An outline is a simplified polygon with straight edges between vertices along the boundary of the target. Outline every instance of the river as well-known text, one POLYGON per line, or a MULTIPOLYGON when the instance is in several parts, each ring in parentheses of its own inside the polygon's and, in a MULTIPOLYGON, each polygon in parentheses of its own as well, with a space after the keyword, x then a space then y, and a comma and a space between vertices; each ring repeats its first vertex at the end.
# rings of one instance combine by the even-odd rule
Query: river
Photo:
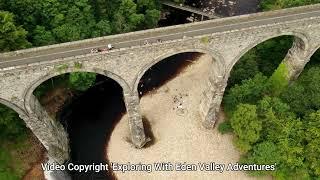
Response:
MULTIPOLYGON (((75 97, 70 104, 66 105, 65 106, 60 114, 60 120, 66 129, 69 135, 71 152, 71 157, 70 162, 77 164, 108 163, 108 161, 105 157, 109 139, 114 128, 126 111, 122 93, 122 88, 114 81, 106 77, 99 75, 97 75, 96 85, 95 85, 82 94, 75 97)), ((160 86, 169 80, 177 76, 183 69, 189 65, 193 61, 184 61, 187 59, 195 59, 201 54, 197 53, 184 53, 182 54, 172 56, 158 63, 146 72, 142 78, 139 87, 140 96, 148 93, 160 86)), ((94 172, 84 173, 79 173, 73 170, 70 174, 74 180, 107 179, 116 179, 111 172, 101 171, 98 173, 94 172)), ((152 132, 147 134, 152 134, 152 132)))
MULTIPOLYGON (((185 0, 185 4, 199 9, 206 13, 210 14, 214 13, 223 17, 227 17, 231 16, 240 15, 259 12, 260 11, 259 6, 261 0, 185 0)), ((173 8, 169 8, 164 6, 163 11, 163 16, 166 18, 161 19, 159 23, 160 27, 172 25, 188 23, 192 21, 187 19, 193 14, 186 11, 178 10, 173 8)), ((195 16, 197 22, 201 20, 201 16, 195 16)))
MULTIPOLYGON (((122 88, 113 80, 101 76, 97 76, 97 84, 88 90, 83 94, 75 98, 72 103, 65 107, 60 117, 61 121, 68 123, 63 123, 69 135, 71 152, 71 162, 76 164, 109 163, 105 158, 106 154, 105 150, 108 143, 107 143, 113 129, 122 116, 125 112, 125 107, 122 96, 122 88)), ((112 174, 105 171, 101 171, 98 173, 93 172, 85 173, 78 173, 74 171, 70 173, 74 179, 80 180, 99 179, 113 179, 112 174)))

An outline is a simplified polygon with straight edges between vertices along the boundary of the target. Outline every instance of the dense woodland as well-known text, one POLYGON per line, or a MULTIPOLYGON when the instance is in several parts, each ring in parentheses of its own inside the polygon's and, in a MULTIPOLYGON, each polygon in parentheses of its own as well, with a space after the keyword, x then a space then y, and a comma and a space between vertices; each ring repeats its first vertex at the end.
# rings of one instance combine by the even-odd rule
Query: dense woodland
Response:
MULTIPOLYGON (((223 104, 227 117, 226 121, 218 126, 221 133, 227 133, 232 132, 234 135, 234 144, 242 154, 239 162, 247 164, 276 164, 276 171, 260 171, 250 172, 251 175, 271 175, 278 179, 320 179, 320 163, 319 159, 320 155, 320 54, 319 50, 315 53, 298 79, 293 82, 287 80, 287 70, 285 65, 281 63, 292 45, 293 37, 287 36, 282 36, 264 42, 254 48, 244 55, 232 70, 224 97, 223 104)), ((320 2, 320 1, 282 0, 266 0, 262 2, 261 7, 264 11, 320 2)))
MULTIPOLYGON (((229 119, 220 125, 219 130, 223 133, 234 133, 234 144, 242 154, 241 163, 272 164, 277 163, 275 171, 250 172, 254 175, 271 175, 279 179, 320 179, 320 52, 314 55, 304 71, 296 81, 289 83, 286 77, 287 70, 285 65, 281 63, 292 44, 294 38, 290 36, 282 36, 265 42, 250 50, 235 66, 231 73, 223 102, 224 109, 229 119)), ((156 27, 160 17, 160 6, 158 0, 80 0, 74 1, 43 0, 39 1, 29 0, 0 0, 0 52, 53 44, 138 30, 156 27)), ((14 111, 4 106, 0 106, 0 175, 0 179, 20 179, 25 172, 11 165, 19 161, 10 154, 10 149, 1 144, 6 144, 11 141, 18 145, 12 148, 20 148, 19 144, 26 138, 27 130, 23 122, 14 111)), ((71 73, 54 78, 44 83, 37 88, 35 95, 39 98, 53 86, 63 85, 77 91, 84 91, 94 83, 96 74, 86 73, 71 73)), ((261 7, 264 11, 315 3, 319 4, 320 0, 262 0, 261 7)))

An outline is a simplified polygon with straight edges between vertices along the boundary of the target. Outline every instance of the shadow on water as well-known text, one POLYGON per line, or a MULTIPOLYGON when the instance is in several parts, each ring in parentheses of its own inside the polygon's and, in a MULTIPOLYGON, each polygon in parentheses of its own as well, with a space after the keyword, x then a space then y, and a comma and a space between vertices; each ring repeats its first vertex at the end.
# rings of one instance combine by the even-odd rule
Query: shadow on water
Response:
MULTIPOLYGON (((124 101, 123 103, 122 89, 115 81, 98 75, 97 78, 97 84, 78 97, 70 104, 66 107, 60 117, 62 122, 68 122, 64 124, 69 135, 71 152, 71 159, 69 163, 78 164, 97 164, 101 163, 106 164, 107 162, 105 150, 112 132, 115 126, 126 111, 124 101)), ((70 174, 74 180, 109 179, 115 179, 112 173, 107 171, 80 173, 76 171, 72 171, 70 174)))
MULTIPOLYGON (((101 163, 110 165, 107 159, 106 150, 112 131, 123 115, 126 111, 122 93, 122 88, 115 81, 100 75, 97 75, 97 80, 96 85, 91 88, 84 93, 75 97, 72 102, 65 106, 60 114, 60 119, 69 134, 71 153, 71 158, 69 163, 78 164, 97 164, 101 163)), ((172 56, 156 64, 145 73, 139 84, 139 90, 141 96, 159 87, 175 77, 194 61, 197 60, 201 53, 184 53, 172 56)), ((91 171, 86 173, 82 172, 72 171, 70 173, 73 180, 85 180, 108 179, 116 179, 112 171, 104 171, 97 172, 91 171)), ((156 140, 152 133, 151 124, 144 118, 144 123, 146 135, 152 139, 146 146, 147 147, 152 145, 156 140)))
POLYGON ((160 87, 164 84, 170 80, 174 78, 181 72, 189 65, 190 65, 199 58, 202 54, 203 53, 191 52, 185 52, 187 53, 183 53, 171 56, 159 62, 146 71, 139 83, 138 88, 139 96, 141 97, 146 94, 147 94, 160 87))

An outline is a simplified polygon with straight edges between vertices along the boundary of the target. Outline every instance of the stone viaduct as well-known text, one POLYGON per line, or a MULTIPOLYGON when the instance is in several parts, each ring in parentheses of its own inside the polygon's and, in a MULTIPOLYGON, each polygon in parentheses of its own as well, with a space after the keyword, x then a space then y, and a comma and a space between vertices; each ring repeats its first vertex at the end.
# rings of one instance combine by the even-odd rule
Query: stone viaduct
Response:
POLYGON ((175 54, 187 52, 195 52, 206 53, 212 56, 211 71, 206 78, 208 87, 201 92, 203 97, 199 107, 199 112, 203 120, 203 125, 207 128, 213 128, 215 123, 229 75, 232 68, 243 55, 258 44, 272 38, 284 35, 294 35, 294 42, 284 61, 289 70, 288 78, 293 79, 298 76, 315 51, 320 47, 320 4, 302 7, 214 20, 202 22, 148 30, 79 41, 35 48, 0 54, 0 102, 16 111, 48 151, 49 157, 61 164, 69 159, 69 149, 68 136, 61 124, 50 117, 33 94, 36 87, 50 78, 65 73, 78 71, 93 72, 104 75, 116 81, 121 85, 129 119, 129 124, 132 142, 138 148, 142 147, 146 142, 139 106, 139 98, 137 88, 140 79, 148 69, 160 61, 175 54), (115 49, 110 51, 91 54, 89 50, 93 47, 104 46, 109 42, 114 43, 115 49), (156 42, 155 39, 162 39, 162 42, 156 42), (145 40, 151 43, 144 45, 145 40))

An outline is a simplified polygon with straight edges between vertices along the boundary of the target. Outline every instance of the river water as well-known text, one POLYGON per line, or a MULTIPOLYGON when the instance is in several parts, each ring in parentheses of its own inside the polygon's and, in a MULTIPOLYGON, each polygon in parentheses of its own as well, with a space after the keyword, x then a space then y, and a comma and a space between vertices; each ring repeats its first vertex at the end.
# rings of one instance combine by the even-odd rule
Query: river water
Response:
MULTIPOLYGON (((209 14, 216 14, 225 17, 240 15, 258 12, 260 11, 259 6, 261 0, 185 0, 185 4, 199 9, 209 14)), ((187 19, 192 16, 192 13, 186 11, 174 9, 175 8, 169 8, 164 6, 163 14, 166 18, 160 20, 159 25, 160 27, 179 24, 189 23, 191 21, 187 19)), ((201 16, 195 16, 196 20, 199 21, 201 20, 201 16)))
MULTIPOLYGON (((83 94, 78 96, 72 103, 65 107, 60 117, 61 121, 68 123, 63 123, 69 135, 71 152, 71 162, 75 164, 91 164, 108 163, 108 162, 105 158, 107 153, 105 152, 108 141, 112 131, 115 126, 125 112, 125 107, 122 96, 122 88, 113 80, 101 76, 97 76, 97 85, 96 85, 88 90, 83 94)), ((105 171, 84 173, 79 173, 74 171, 70 173, 74 179, 80 180, 101 179, 113 179, 112 174, 105 171)))
MULTIPOLYGON (((74 164, 91 164, 108 163, 108 161, 105 157, 109 139, 114 128, 126 111, 125 105, 123 100, 122 89, 115 81, 103 76, 97 75, 96 85, 92 87, 82 94, 75 97, 70 104, 66 105, 65 106, 60 114, 60 120, 66 129, 69 135, 71 152, 71 157, 70 161, 74 164)), ((150 92, 176 76, 186 67, 194 61, 186 60, 189 59, 195 59, 201 54, 197 53, 185 53, 172 56, 158 63, 147 71, 139 83, 139 91, 141 96, 150 92)), ((75 171, 69 172, 74 180, 109 179, 115 179, 112 172, 101 171, 98 173, 94 172, 84 173, 79 173, 75 171)))
POLYGON ((187 0, 186 3, 187 4, 201 9, 205 12, 210 13, 215 13, 224 16, 232 16, 245 14, 254 13, 259 11, 259 4, 261 0, 187 0))

